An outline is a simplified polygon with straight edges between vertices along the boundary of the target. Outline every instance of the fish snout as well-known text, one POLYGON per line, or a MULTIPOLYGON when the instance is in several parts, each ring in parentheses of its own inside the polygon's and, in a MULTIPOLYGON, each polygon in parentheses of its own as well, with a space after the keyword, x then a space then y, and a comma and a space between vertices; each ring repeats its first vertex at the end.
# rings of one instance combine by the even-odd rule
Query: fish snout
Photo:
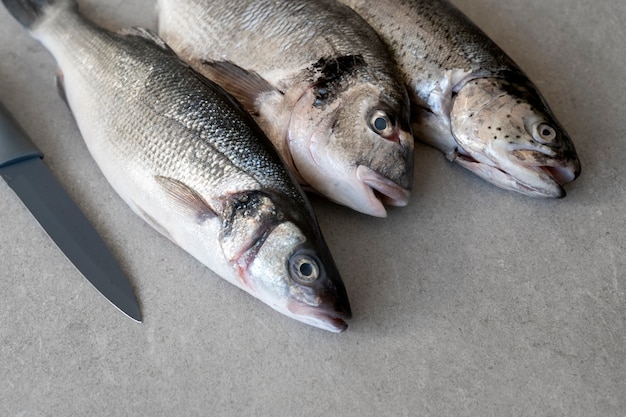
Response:
POLYGON ((327 285, 323 292, 315 297, 290 297, 287 305, 287 309, 296 319, 316 327, 338 333, 342 332, 348 328, 346 321, 352 318, 352 311, 345 288, 342 283, 338 288, 333 282, 329 281, 330 286, 327 285))
POLYGON ((327 295, 322 295, 320 305, 317 307, 322 311, 337 318, 344 320, 348 320, 352 318, 352 313, 351 308, 345 287, 342 284, 341 288, 336 288, 327 295))
MULTIPOLYGON (((318 299, 319 303, 316 308, 325 314, 339 319, 346 320, 352 318, 351 308, 346 288, 343 282, 339 277, 339 272, 336 271, 323 282, 321 287, 316 290, 319 297, 318 299)), ((326 259, 330 259, 330 254, 328 254, 326 259)), ((326 264, 330 264, 330 262, 326 260, 326 264)))
POLYGON ((348 327, 346 321, 352 318, 350 306, 346 296, 344 300, 340 300, 336 298, 326 298, 322 297, 319 305, 311 305, 295 298, 290 298, 287 304, 288 311, 298 320, 322 329, 337 333, 345 331, 348 327))
POLYGON ((577 167, 571 164, 564 166, 547 166, 541 167, 550 175, 561 185, 563 185, 574 181, 580 174, 580 163, 577 167))
POLYGON ((394 155, 395 164, 383 163, 375 164, 369 167, 364 165, 359 165, 356 173, 358 180, 370 189, 381 203, 388 206, 403 207, 407 205, 409 200, 410 192, 412 188, 414 175, 414 138, 411 131, 400 128, 396 128, 393 138, 396 148, 394 155))
POLYGON ((581 169, 581 165, 579 160, 576 156, 568 158, 555 156, 553 151, 547 152, 543 152, 539 150, 514 150, 510 153, 523 165, 542 171, 556 181, 558 184, 563 185, 573 181, 580 175, 581 169))
POLYGON ((412 183, 412 169, 400 176, 398 183, 364 165, 359 165, 356 172, 357 177, 359 181, 369 188, 371 193, 385 205, 400 207, 406 206, 409 202, 410 190, 412 183))

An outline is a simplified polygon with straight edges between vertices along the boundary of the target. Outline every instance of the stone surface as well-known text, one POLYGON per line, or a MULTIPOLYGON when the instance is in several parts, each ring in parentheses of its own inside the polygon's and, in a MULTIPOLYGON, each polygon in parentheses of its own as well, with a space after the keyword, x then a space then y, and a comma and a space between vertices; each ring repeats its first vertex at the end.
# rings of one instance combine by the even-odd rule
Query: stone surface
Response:
MULTIPOLYGON (((183 416, 449 416, 529 415, 548 416, 622 416, 626 414, 626 168, 625 124, 626 3, 615 0, 588 2, 577 0, 458 0, 454 1, 521 66, 536 83, 575 142, 584 170, 563 200, 537 200, 497 189, 449 162, 437 150, 418 145, 414 190, 409 207, 392 210, 386 220, 366 217, 313 196, 312 201, 351 298, 354 316, 346 333, 338 335, 311 328, 280 315, 218 277, 142 222, 114 193, 88 154, 71 116, 54 87, 55 64, 51 56, 0 7, 0 97, 45 154, 48 165, 103 236, 131 278, 142 307, 144 324, 136 324, 111 307, 58 251, 5 183, 0 181, 0 413, 8 417, 60 416, 183 416)), ((86 15, 111 28, 135 25, 156 26, 152 1, 107 2, 92 0, 80 2, 86 15)))

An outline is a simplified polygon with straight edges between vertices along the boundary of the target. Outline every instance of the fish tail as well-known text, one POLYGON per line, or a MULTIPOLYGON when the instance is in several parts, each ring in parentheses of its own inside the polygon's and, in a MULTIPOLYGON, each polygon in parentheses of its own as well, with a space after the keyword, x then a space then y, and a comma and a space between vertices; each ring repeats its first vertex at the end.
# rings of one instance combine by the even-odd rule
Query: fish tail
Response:
POLYGON ((51 10, 64 8, 67 9, 77 9, 77 4, 75 0, 2 0, 2 2, 6 8, 14 18, 26 28, 31 29, 42 20, 43 17, 48 14, 51 10))

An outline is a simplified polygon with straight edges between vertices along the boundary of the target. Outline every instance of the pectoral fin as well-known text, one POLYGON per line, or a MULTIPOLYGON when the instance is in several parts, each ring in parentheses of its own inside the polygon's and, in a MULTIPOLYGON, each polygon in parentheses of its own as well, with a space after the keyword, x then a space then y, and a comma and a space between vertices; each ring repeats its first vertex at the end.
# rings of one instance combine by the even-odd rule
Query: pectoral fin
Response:
POLYGON ((55 80, 57 91, 59 95, 69 108, 69 103, 67 97, 65 89, 64 78, 64 76, 60 68, 58 68, 55 80))
POLYGON ((194 216, 199 224, 209 219, 216 217, 217 214, 206 200, 197 192, 179 180, 162 176, 156 176, 155 179, 165 191, 171 202, 174 209, 186 216, 194 216))
POLYGON ((258 115, 258 111, 257 98, 263 94, 268 93, 274 93, 283 94, 257 73, 240 67, 233 63, 228 61, 201 61, 201 71, 205 76, 218 84, 222 87, 239 101, 246 111, 253 115, 258 115))

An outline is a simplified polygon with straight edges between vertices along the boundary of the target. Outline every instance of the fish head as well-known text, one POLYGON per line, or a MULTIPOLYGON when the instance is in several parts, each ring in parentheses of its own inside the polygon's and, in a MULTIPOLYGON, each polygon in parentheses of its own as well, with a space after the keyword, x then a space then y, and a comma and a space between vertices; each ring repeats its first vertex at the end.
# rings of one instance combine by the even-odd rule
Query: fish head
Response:
POLYGON ((386 217, 385 205, 402 206, 407 205, 413 178, 413 138, 409 123, 408 98, 388 99, 386 92, 371 83, 357 80, 334 90, 328 87, 313 86, 298 99, 289 127, 288 138, 292 163, 299 175, 310 187, 334 201, 366 214, 379 217, 386 217))
POLYGON ((347 327, 345 320, 351 318, 351 311, 346 290, 333 260, 325 245, 317 245, 305 236, 302 230, 294 222, 284 222, 274 228, 264 241, 248 270, 248 278, 258 297, 281 313, 304 323, 333 332, 343 332, 347 327))
POLYGON ((454 98, 451 114, 451 129, 458 144, 455 161, 485 179, 503 188, 538 197, 562 198, 566 195, 563 185, 576 179, 580 173, 581 167, 572 141, 553 115, 537 91, 526 81, 511 81, 501 78, 480 78, 468 81, 458 92, 454 98))
POLYGON ((241 210, 228 228, 228 232, 222 235, 222 247, 225 254, 238 272, 241 287, 282 314, 315 327, 334 332, 343 332, 347 327, 345 320, 351 318, 351 310, 346 290, 333 259, 318 229, 309 222, 305 223, 282 212, 280 208, 272 203, 271 198, 265 196, 257 200, 266 207, 259 211, 257 202, 241 210))

